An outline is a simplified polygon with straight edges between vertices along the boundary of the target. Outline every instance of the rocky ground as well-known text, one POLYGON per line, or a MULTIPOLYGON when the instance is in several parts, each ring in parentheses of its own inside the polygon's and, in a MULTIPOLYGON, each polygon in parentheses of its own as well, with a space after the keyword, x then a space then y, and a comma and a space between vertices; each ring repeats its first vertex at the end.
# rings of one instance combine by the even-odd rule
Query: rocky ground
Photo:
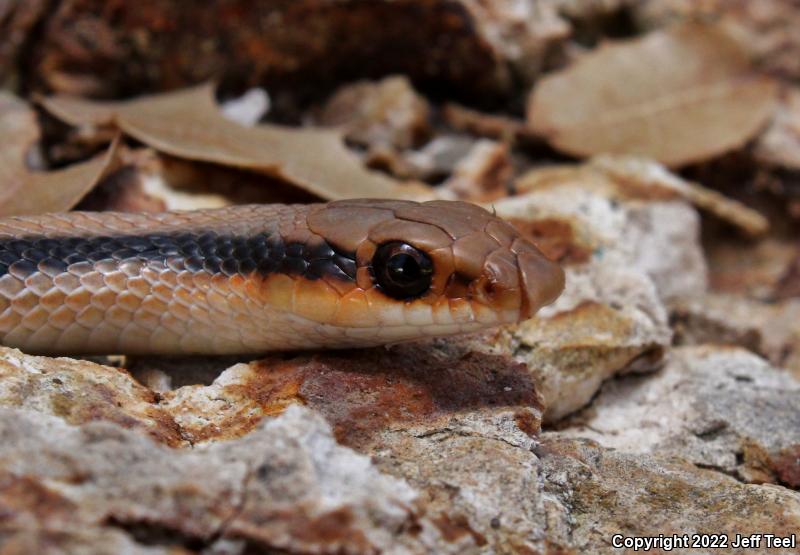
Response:
POLYGON ((91 360, 37 357, 0 347, 0 555, 39 553, 189 553, 244 555, 254 553, 622 553, 621 537, 687 537, 672 553, 800 553, 761 545, 712 549, 702 534, 795 536, 800 543, 800 134, 798 6, 787 2, 577 1, 423 2, 212 2, 207 10, 185 10, 177 1, 153 0, 137 11, 124 2, 0 2, 0 138, 0 214, 73 209, 138 211, 366 196, 462 198, 492 208, 529 236, 568 273, 565 294, 526 323, 466 337, 356 351, 276 354, 258 358, 174 359, 110 356, 91 360), (221 85, 188 88, 214 77, 221 85))

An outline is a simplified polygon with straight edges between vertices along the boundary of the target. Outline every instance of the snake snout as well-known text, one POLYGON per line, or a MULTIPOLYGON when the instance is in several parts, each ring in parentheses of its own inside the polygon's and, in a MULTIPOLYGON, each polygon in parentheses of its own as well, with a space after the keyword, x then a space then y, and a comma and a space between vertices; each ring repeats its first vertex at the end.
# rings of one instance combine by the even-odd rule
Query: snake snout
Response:
POLYGON ((564 289, 564 271, 555 263, 546 258, 532 243, 520 237, 510 240, 508 248, 495 249, 485 258, 480 275, 470 288, 473 296, 482 303, 505 315, 502 319, 511 318, 518 321, 530 318, 542 307, 554 301, 564 289))
POLYGON ((517 240, 513 247, 517 255, 517 261, 522 289, 522 303, 520 313, 520 320, 530 318, 541 308, 555 301, 564 289, 565 283, 565 274, 560 266, 547 258, 534 246, 527 241, 517 240))

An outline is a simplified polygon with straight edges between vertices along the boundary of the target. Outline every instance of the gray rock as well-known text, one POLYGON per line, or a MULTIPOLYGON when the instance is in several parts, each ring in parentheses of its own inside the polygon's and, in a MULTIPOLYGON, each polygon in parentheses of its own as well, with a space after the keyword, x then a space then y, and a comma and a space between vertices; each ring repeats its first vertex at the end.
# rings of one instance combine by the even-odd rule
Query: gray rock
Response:
POLYGON ((792 487, 800 486, 800 413, 798 405, 800 382, 787 372, 771 366, 764 360, 742 349, 706 346, 673 349, 665 367, 656 374, 646 377, 628 377, 607 383, 591 406, 573 417, 561 435, 571 437, 586 437, 597 441, 603 446, 634 454, 655 454, 682 458, 701 467, 717 469, 745 481, 782 483, 792 487))
POLYGON ((240 539, 257 548, 284 549, 289 551, 362 553, 384 551, 407 542, 421 552, 420 540, 412 534, 418 517, 413 508, 415 493, 405 482, 380 474, 367 458, 337 445, 323 419, 295 406, 279 418, 266 421, 245 438, 191 450, 174 450, 157 444, 145 436, 100 421, 73 428, 55 417, 12 409, 0 409, 0 468, 8 481, 28 480, 27 490, 38 489, 50 496, 43 508, 34 497, 20 500, 9 494, 2 504, 14 503, 15 520, 3 528, 4 541, 35 545, 57 530, 58 521, 51 513, 66 504, 70 527, 84 529, 97 540, 97 552, 110 551, 125 544, 114 531, 121 530, 155 539, 164 536, 166 544, 209 545, 218 538, 240 539))

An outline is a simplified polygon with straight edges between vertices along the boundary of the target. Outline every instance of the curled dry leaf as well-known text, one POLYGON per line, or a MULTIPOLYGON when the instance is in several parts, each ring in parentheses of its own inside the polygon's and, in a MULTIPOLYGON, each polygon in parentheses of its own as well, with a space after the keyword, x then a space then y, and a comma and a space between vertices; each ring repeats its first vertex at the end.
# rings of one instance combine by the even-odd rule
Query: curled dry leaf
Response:
POLYGON ((769 222, 763 215, 739 202, 691 181, 687 181, 670 172, 659 164, 651 160, 630 156, 601 155, 591 159, 590 165, 602 171, 614 180, 625 185, 638 187, 643 189, 671 191, 697 206, 734 225, 751 235, 761 235, 769 230, 769 222))
POLYGON ((42 105, 54 116, 72 125, 117 126, 121 131, 162 152, 181 158, 214 163, 262 173, 278 178, 315 195, 328 200, 353 197, 377 197, 398 198, 415 196, 420 190, 413 186, 405 186, 379 174, 367 171, 345 147, 337 131, 312 129, 295 129, 272 125, 244 127, 224 118, 214 99, 212 84, 176 92, 143 97, 124 102, 95 102, 64 96, 51 97, 41 100, 42 105))
POLYGON ((465 107, 455 103, 446 103, 441 109, 441 117, 452 129, 481 137, 485 137, 509 143, 513 143, 521 139, 533 139, 533 134, 528 126, 521 121, 510 117, 485 113, 465 107))
POLYGON ((687 181, 672 173, 655 161, 633 156, 601 155, 593 158, 585 164, 577 166, 557 166, 532 170, 519 177, 515 183, 516 190, 521 193, 548 188, 560 187, 570 183, 579 182, 585 186, 600 190, 606 190, 615 197, 647 201, 660 200, 683 199, 752 235, 764 234, 770 228, 767 219, 758 212, 736 201, 691 181, 687 181))
POLYGON ((104 177, 116 166, 116 142, 103 156, 58 170, 46 172, 32 171, 26 161, 30 150, 41 137, 36 115, 26 103, 9 94, 0 92, 0 135, 3 139, 3 145, 0 149, 0 217, 70 210, 104 177))
POLYGON ((741 146, 755 136, 771 113, 776 85, 768 78, 754 74, 744 49, 720 28, 714 25, 688 24, 672 29, 655 32, 641 39, 598 48, 564 71, 542 80, 534 90, 528 106, 528 122, 555 147, 573 155, 584 156, 602 153, 646 155, 671 167, 704 160, 741 146))

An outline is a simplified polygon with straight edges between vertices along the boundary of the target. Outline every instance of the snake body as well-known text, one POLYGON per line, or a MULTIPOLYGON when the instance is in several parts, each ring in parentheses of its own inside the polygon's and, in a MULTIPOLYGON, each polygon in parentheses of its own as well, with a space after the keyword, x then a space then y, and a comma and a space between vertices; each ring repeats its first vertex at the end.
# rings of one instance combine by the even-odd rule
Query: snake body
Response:
POLYGON ((138 353, 143 354, 227 354, 293 349, 368 346, 464 332, 527 318, 560 294, 564 280, 562 271, 504 221, 471 204, 441 201, 350 200, 311 205, 248 205, 209 210, 148 214, 75 212, 0 219, 0 343, 33 353, 56 354, 138 353))

